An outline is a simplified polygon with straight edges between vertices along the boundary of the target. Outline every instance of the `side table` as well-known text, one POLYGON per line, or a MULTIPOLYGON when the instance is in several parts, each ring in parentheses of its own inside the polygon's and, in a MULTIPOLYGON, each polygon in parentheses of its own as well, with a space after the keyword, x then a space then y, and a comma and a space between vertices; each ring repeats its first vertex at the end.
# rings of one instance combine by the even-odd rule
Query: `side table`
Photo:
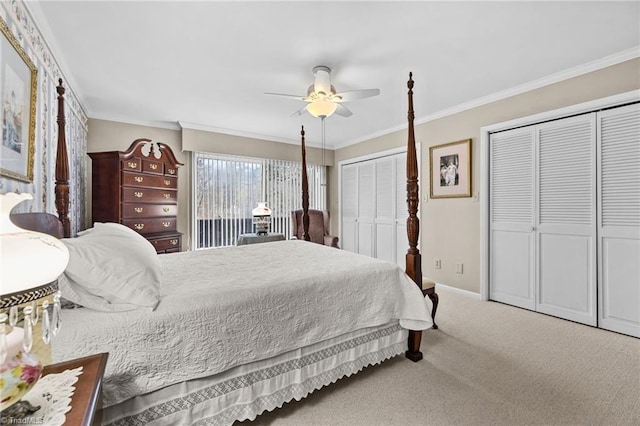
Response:
POLYGON ((73 369, 82 366, 83 370, 79 377, 75 385, 75 389, 71 403, 71 410, 66 413, 66 418, 65 425, 79 425, 84 426, 97 425, 101 424, 102 392, 102 382, 108 356, 108 353, 102 353, 46 366, 43 368, 43 376, 50 374, 57 374, 69 369, 73 369))
POLYGON ((268 242, 285 240, 284 234, 278 233, 259 234, 253 233, 248 233, 246 234, 242 234, 238 237, 237 244, 238 246, 252 244, 268 242))
POLYGON ((435 321, 436 312, 438 307, 439 297, 435 290, 435 281, 423 277, 422 282, 422 288, 421 286, 423 296, 427 297, 428 296, 432 303, 432 310, 431 314, 433 322, 432 329, 439 329, 435 321))

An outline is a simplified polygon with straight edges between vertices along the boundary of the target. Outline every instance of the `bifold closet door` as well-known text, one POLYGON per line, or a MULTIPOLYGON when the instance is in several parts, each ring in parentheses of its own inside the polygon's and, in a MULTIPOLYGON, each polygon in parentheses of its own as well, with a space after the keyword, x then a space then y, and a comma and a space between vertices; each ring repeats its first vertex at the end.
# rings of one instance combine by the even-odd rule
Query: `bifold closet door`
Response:
POLYGON ((394 189, 394 165, 393 156, 387 156, 375 160, 376 169, 375 180, 375 217, 374 221, 375 249, 375 256, 376 258, 395 263, 395 229, 394 210, 395 206, 394 189))
POLYGON ((571 320, 635 336, 640 337, 640 104, 629 105, 490 134, 489 161, 490 206, 489 293, 491 299, 571 320))
POLYGON ((394 263, 404 268, 406 255, 408 248, 406 225, 408 214, 406 186, 406 151, 341 166, 341 247, 346 250, 394 263))
POLYGON ((405 257, 408 250, 408 239, 406 227, 406 221, 408 216, 406 172, 406 151, 377 159, 376 164, 376 213, 375 224, 376 258, 395 263, 404 269, 406 265, 405 257))
POLYGON ((640 337, 640 105, 636 104, 600 112, 598 116, 598 147, 599 159, 598 164, 600 171, 598 184, 599 212, 598 228, 599 264, 599 290, 598 294, 600 327, 614 331, 640 337))
POLYGON ((492 134, 490 138, 490 274, 490 299, 529 309, 535 310, 535 242, 534 193, 535 189, 534 162, 535 133, 533 127, 527 127, 492 134))
POLYGON ((591 325, 597 325, 596 296, 596 232, 595 113, 546 122, 537 126, 537 216, 536 235, 537 290, 536 311, 591 325))
POLYGON ((358 169, 357 164, 342 165, 341 174, 341 228, 340 245, 342 249, 355 253, 357 249, 356 245, 358 200, 358 169))
POLYGON ((375 257, 374 246, 374 240, 375 198, 375 187, 376 165, 373 161, 358 163, 358 191, 357 196, 358 202, 357 209, 358 213, 356 225, 357 247, 355 252, 371 257, 375 257))
POLYGON ((346 250, 373 257, 375 253, 374 241, 374 223, 376 208, 376 200, 375 196, 376 186, 376 164, 372 161, 368 161, 342 166, 341 186, 342 192, 341 196, 342 210, 341 247, 346 250))

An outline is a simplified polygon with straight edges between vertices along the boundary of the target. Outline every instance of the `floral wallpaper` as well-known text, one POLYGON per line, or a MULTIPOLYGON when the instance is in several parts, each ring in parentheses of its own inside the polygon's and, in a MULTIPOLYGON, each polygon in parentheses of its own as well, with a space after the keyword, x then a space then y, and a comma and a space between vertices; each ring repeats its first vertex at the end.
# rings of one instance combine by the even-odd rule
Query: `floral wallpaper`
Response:
POLYGON ((57 120, 57 91, 58 79, 62 78, 66 90, 65 98, 66 137, 70 171, 70 217, 73 235, 84 228, 84 222, 86 205, 85 200, 87 176, 86 154, 87 150, 87 117, 72 89, 65 82, 64 76, 23 1, 11 0, 1 2, 0 15, 38 69, 38 83, 35 144, 34 179, 31 184, 2 176, 0 180, 0 193, 17 192, 27 192, 34 195, 33 203, 25 202, 17 207, 15 211, 44 211, 55 214, 55 162, 58 132, 57 120))

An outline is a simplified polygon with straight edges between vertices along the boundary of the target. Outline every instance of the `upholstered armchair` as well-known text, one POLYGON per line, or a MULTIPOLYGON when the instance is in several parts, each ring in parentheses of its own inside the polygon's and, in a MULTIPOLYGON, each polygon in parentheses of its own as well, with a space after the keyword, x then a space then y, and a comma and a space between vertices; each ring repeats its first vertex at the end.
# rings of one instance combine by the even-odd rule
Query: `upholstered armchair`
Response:
MULTIPOLYGON (((329 212, 325 210, 308 210, 309 220, 309 231, 310 241, 316 243, 338 248, 338 237, 330 235, 328 235, 329 225, 329 212)), ((291 211, 291 235, 299 239, 303 239, 303 221, 302 223, 303 210, 291 211)))

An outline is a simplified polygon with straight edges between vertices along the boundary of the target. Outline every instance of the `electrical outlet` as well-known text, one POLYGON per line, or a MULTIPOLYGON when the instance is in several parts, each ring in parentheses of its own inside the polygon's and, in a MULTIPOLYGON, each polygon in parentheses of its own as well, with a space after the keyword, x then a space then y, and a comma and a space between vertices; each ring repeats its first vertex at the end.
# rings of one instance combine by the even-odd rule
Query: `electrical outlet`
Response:
POLYGON ((441 269, 441 259, 436 258, 435 260, 434 258, 434 269, 441 269))
POLYGON ((459 274, 463 274, 463 263, 456 263, 456 273, 459 274))

